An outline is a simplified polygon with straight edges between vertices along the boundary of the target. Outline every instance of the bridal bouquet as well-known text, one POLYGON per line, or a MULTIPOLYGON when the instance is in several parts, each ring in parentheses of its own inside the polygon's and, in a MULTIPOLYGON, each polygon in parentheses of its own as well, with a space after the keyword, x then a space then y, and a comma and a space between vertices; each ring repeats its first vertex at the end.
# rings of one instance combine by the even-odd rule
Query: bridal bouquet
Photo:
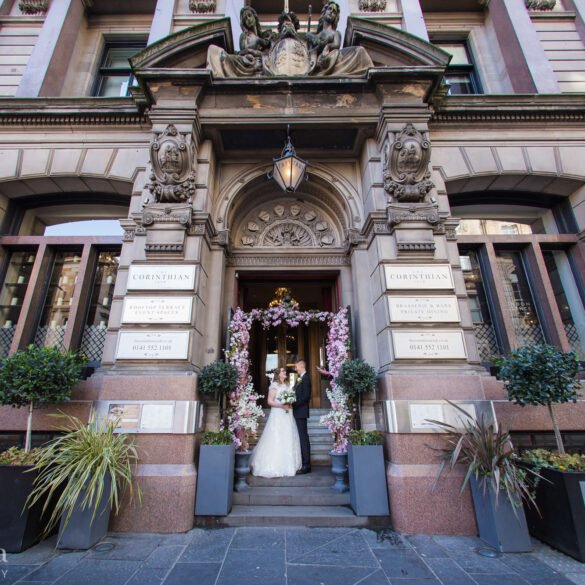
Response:
MULTIPOLYGON (((286 389, 281 392, 278 397, 278 401, 282 404, 291 405, 296 402, 296 392, 292 389, 286 389)), ((290 409, 286 412, 290 413, 290 409)))

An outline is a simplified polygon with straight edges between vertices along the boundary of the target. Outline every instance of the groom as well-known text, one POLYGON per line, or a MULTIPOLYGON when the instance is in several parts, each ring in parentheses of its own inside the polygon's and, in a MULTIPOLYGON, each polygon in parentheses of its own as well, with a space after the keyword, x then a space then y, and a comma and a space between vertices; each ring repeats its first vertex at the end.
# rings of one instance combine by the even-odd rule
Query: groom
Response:
POLYGON ((300 375, 294 388, 296 395, 296 401, 293 406, 293 413, 298 429, 300 441, 302 462, 302 467, 296 474, 306 474, 311 472, 310 449, 310 445, 308 433, 307 420, 309 417, 309 404, 311 396, 311 388, 309 376, 306 371, 306 364, 304 360, 298 360, 295 365, 296 372, 300 375))

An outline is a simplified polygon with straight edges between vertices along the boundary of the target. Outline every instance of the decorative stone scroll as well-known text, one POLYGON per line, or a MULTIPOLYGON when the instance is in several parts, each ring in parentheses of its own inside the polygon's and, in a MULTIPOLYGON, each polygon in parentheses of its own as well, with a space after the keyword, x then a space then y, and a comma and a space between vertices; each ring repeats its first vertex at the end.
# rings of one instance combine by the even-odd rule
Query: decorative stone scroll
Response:
POLYGON ((431 151, 431 144, 429 139, 409 123, 404 127, 402 131, 394 136, 390 136, 384 150, 384 190, 399 202, 421 202, 434 186, 430 178, 429 166, 431 151))
POLYGON ((169 124, 163 133, 158 135, 155 140, 151 143, 150 150, 152 168, 151 181, 148 188, 157 203, 177 203, 190 202, 195 190, 195 173, 192 168, 193 154, 192 144, 186 140, 185 136, 180 135, 174 125, 169 124))
POLYGON ((336 245, 337 239, 329 220, 325 218, 312 206, 302 203, 283 201, 258 208, 248 215, 244 222, 239 234, 236 245, 241 248, 284 248, 331 247, 336 245))

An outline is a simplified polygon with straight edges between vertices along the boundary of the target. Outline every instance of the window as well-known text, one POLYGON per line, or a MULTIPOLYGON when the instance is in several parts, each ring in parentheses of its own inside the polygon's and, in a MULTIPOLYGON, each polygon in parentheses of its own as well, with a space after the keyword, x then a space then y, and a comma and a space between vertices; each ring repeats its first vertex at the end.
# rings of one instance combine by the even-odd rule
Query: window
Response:
POLYGON ((483 93, 476 73, 474 64, 470 50, 466 41, 447 41, 443 42, 435 42, 434 44, 453 56, 444 77, 445 82, 449 85, 449 95, 477 94, 483 93))
POLYGON ((129 62, 129 58, 146 46, 146 41, 130 41, 126 42, 112 42, 106 43, 104 53, 98 73, 94 95, 105 97, 123 97, 129 95, 129 89, 132 85, 134 81, 129 62))

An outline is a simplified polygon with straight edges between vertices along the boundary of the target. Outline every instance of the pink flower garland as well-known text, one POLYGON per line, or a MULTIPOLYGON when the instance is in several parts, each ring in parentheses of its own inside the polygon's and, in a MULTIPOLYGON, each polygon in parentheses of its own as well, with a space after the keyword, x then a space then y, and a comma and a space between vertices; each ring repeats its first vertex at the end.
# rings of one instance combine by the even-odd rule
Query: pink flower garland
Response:
POLYGON ((226 423, 234 436, 234 441, 239 449, 247 449, 247 436, 250 431, 255 432, 258 417, 263 415, 259 408, 253 409, 243 407, 260 398, 253 390, 249 373, 249 351, 250 329, 254 321, 260 322, 263 328, 277 327, 283 323, 295 328, 302 323, 307 325, 312 321, 327 323, 329 327, 326 351, 329 371, 332 377, 330 390, 326 392, 332 406, 331 411, 322 417, 320 422, 328 427, 334 436, 334 451, 342 453, 346 451, 351 419, 344 392, 335 382, 343 363, 349 357, 349 329, 347 309, 343 308, 337 313, 318 311, 301 311, 297 302, 281 304, 267 309, 254 309, 247 314, 238 306, 229 325, 230 345, 226 353, 228 362, 235 366, 239 375, 235 390, 230 396, 230 407, 226 423))

